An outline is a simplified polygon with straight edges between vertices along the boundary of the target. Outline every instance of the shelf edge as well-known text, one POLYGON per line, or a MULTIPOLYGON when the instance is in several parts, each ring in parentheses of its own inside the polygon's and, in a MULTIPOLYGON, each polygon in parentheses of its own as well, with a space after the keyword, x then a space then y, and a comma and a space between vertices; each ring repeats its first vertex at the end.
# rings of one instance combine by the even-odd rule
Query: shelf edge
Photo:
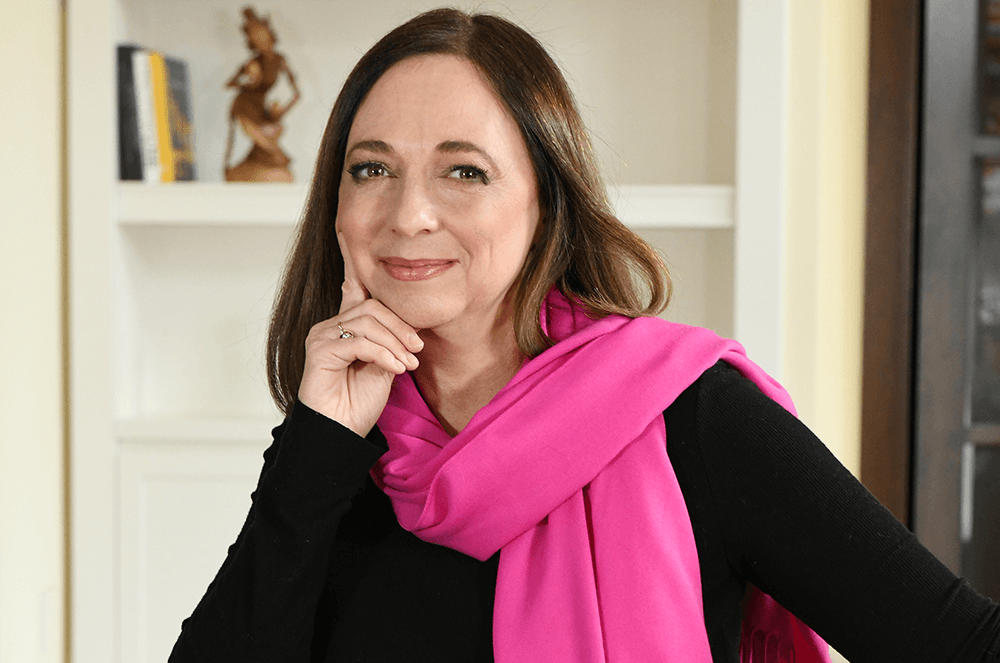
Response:
POLYGON ((126 445, 141 444, 164 444, 193 443, 236 444, 257 446, 271 440, 271 429, 281 423, 278 419, 265 417, 243 417, 213 418, 156 416, 125 419, 116 421, 115 430, 116 436, 119 442, 126 445))
MULTIPOLYGON (((118 185, 119 224, 125 227, 194 226, 214 227, 219 226, 247 227, 262 226, 293 227, 299 220, 308 191, 308 184, 177 183, 164 185, 124 182, 118 185)), ((626 225, 632 228, 729 229, 734 228, 734 187, 727 185, 625 185, 609 188, 608 194, 616 213, 626 225)))

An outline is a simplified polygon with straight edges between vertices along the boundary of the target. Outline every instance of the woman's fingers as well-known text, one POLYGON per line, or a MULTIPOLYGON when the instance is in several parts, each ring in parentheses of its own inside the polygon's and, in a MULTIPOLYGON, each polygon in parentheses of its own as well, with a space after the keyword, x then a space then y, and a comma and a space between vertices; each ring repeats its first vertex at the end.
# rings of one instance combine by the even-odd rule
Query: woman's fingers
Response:
POLYGON ((344 263, 344 281, 342 287, 342 300, 340 311, 342 313, 356 307, 369 298, 369 294, 358 278, 346 244, 343 240, 342 233, 338 230, 337 237, 344 263))
POLYGON ((373 364, 390 373, 400 374, 406 371, 407 367, 394 353, 384 346, 363 337, 356 337, 348 339, 338 339, 327 347, 327 351, 342 361, 346 367, 356 361, 360 361, 367 364, 373 364))
POLYGON ((342 327, 354 333, 359 332, 351 325, 358 326, 355 320, 362 320, 360 331, 374 333, 368 337, 374 340, 384 337, 382 330, 386 331, 395 339, 404 346, 406 351, 413 353, 421 351, 424 344, 413 328, 380 302, 369 298, 353 309, 345 312, 338 316, 337 321, 342 327))
POLYGON ((412 334, 412 330, 381 304, 373 300, 368 300, 347 314, 355 317, 342 316, 322 323, 319 330, 325 337, 334 341, 347 341, 341 336, 345 330, 350 332, 354 338, 363 338, 385 348, 409 370, 415 369, 419 363, 413 352, 418 351, 418 347, 411 348, 412 343, 405 340, 408 334, 412 334))

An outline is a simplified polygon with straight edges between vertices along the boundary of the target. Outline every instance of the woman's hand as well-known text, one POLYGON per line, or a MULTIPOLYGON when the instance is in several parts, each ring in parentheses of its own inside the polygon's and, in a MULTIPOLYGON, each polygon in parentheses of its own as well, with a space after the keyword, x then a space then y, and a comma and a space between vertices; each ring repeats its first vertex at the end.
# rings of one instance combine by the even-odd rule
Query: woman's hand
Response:
POLYGON ((415 330, 382 304, 371 298, 356 275, 352 261, 338 232, 345 273, 342 303, 338 315, 313 326, 306 340, 306 357, 304 371, 298 394, 299 400, 312 409, 342 424, 362 436, 366 435, 376 423, 387 401, 392 381, 395 375, 417 368, 418 361, 414 354, 424 347, 415 330), (342 338, 344 329, 354 335, 350 338, 342 338))

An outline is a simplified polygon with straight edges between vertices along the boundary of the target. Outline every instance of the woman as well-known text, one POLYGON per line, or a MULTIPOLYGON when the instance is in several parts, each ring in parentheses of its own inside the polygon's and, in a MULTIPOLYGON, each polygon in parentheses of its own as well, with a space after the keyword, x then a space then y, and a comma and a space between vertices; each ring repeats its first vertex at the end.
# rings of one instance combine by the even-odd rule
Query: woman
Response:
POLYGON ((225 563, 177 640, 171 660, 350 661, 731 661, 826 660, 823 642, 780 605, 792 610, 853 661, 994 660, 1000 648, 1000 609, 955 578, 870 496, 791 413, 787 394, 744 356, 738 345, 702 330, 644 317, 665 307, 670 285, 656 255, 610 214, 581 121, 559 70, 534 38, 502 19, 439 9, 417 17, 386 36, 363 57, 344 85, 325 134, 305 217, 271 322, 269 358, 272 392, 288 418, 274 433, 249 516, 225 563))

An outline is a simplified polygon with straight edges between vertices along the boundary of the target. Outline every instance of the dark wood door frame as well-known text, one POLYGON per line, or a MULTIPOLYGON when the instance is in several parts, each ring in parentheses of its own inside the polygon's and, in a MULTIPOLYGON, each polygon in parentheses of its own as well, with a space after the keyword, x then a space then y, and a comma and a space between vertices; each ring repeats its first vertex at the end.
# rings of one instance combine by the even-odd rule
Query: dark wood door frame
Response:
POLYGON ((914 324, 914 262, 918 204, 922 3, 911 0, 881 0, 870 3, 870 25, 867 190, 861 445, 861 480, 900 521, 910 526, 914 324))

